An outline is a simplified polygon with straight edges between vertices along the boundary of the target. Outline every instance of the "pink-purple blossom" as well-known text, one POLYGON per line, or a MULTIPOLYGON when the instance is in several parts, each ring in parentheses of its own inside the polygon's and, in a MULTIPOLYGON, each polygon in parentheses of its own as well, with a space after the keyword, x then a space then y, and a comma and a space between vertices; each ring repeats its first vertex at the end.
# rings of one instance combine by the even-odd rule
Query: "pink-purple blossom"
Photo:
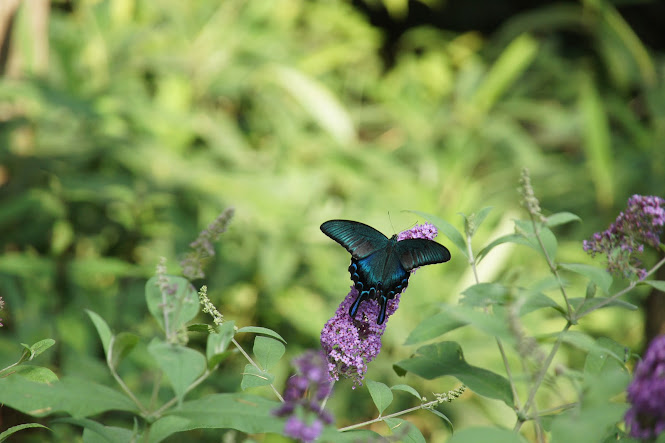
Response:
MULTIPOLYGON (((378 316, 380 311, 380 304, 374 299, 366 300, 360 305, 354 319, 349 314, 349 310, 354 301, 359 296, 358 291, 354 286, 339 306, 334 315, 325 325, 321 334, 321 345, 327 356, 329 374, 332 379, 349 378, 353 380, 353 388, 361 385, 369 363, 378 355, 381 349, 381 338, 386 328, 390 316, 396 312, 400 301, 400 294, 396 294, 394 298, 387 301, 386 314, 386 320, 379 326, 375 320, 378 316)), ((421 238, 433 240, 439 232, 434 225, 426 223, 402 232, 398 235, 398 241, 410 238, 421 238)))
POLYGON ((333 420, 331 415, 322 408, 322 402, 330 395, 332 388, 332 383, 328 375, 325 355, 321 352, 309 351, 293 359, 292 364, 297 372, 287 380, 284 392, 284 401, 280 407, 272 413, 283 418, 288 416, 283 433, 290 437, 306 443, 314 441, 321 434, 324 423, 331 424, 333 420), (311 398, 307 399, 308 393, 311 398))
POLYGON ((665 223, 665 200, 656 196, 649 196, 633 195, 628 201, 626 210, 620 213, 615 222, 606 230, 600 233, 595 233, 590 240, 585 240, 583 244, 584 250, 593 256, 597 254, 605 254, 607 261, 607 270, 615 274, 630 277, 636 275, 641 279, 645 278, 647 272, 638 258, 644 251, 644 245, 658 248, 665 223))
POLYGON ((632 406, 627 412, 625 418, 626 423, 632 437, 642 439, 653 439, 665 431, 665 334, 653 339, 648 348, 643 360, 639 362, 635 371, 633 380, 628 388, 628 400, 632 406))

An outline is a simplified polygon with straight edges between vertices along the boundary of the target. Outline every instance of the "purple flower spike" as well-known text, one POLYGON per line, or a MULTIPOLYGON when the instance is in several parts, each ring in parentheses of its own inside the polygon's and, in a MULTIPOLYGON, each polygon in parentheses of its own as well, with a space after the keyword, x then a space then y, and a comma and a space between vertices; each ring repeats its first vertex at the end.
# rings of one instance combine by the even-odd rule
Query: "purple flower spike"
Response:
POLYGON ((655 338, 650 344, 643 360, 638 364, 634 374, 634 378, 628 388, 628 399, 632 406, 626 413, 625 420, 631 436, 640 439, 651 439, 659 436, 665 429, 665 334, 655 338))
POLYGON ((292 364, 295 368, 297 373, 288 379, 284 393, 284 403, 277 409, 273 411, 274 415, 282 417, 288 416, 284 429, 284 434, 301 442, 308 443, 317 439, 323 430, 323 423, 331 424, 333 420, 331 415, 326 411, 322 409, 321 402, 331 393, 332 384, 327 372, 327 362, 325 356, 322 352, 309 351, 293 359, 292 364), (307 393, 314 393, 315 399, 311 400, 306 399, 307 393), (309 418, 312 423, 308 424, 302 417, 309 418))
POLYGON ((657 248, 660 243, 660 239, 665 223, 665 200, 656 196, 648 196, 634 195, 628 200, 626 210, 620 213, 615 222, 606 230, 601 233, 595 233, 591 239, 583 242, 583 249, 593 256, 600 254, 606 255, 607 261, 607 268, 611 273, 629 278, 635 276, 641 280, 646 278, 647 271, 643 269, 637 255, 643 253, 645 244, 657 248))
MULTIPOLYGON (((361 385, 369 363, 378 355, 381 349, 381 339, 390 316, 396 312, 400 301, 400 294, 396 294, 394 298, 387 301, 386 318, 383 324, 378 325, 375 320, 379 315, 380 307, 377 301, 372 299, 364 301, 359 307, 354 319, 349 314, 349 310, 359 294, 357 289, 352 286, 351 290, 336 311, 334 316, 325 324, 321 334, 321 345, 328 358, 328 369, 330 376, 333 380, 338 380, 342 377, 352 379, 354 383, 353 388, 361 385)), ((426 223, 402 232, 398 235, 398 241, 411 238, 422 238, 432 240, 439 234, 435 226, 426 223)))

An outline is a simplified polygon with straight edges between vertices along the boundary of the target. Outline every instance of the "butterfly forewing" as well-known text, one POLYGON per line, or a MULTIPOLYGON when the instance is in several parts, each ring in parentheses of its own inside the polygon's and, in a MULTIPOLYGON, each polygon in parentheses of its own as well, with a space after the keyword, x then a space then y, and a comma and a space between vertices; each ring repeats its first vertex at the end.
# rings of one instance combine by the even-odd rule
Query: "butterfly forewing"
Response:
POLYGON ((321 224, 321 229, 324 233, 347 249, 355 259, 361 259, 386 246, 388 242, 388 238, 380 232, 373 228, 362 223, 348 220, 331 220, 321 224))
POLYGON ((415 268, 426 265, 445 262, 450 260, 451 256, 448 249, 436 242, 425 239, 406 239, 398 242, 395 247, 399 260, 406 271, 409 271, 415 268))

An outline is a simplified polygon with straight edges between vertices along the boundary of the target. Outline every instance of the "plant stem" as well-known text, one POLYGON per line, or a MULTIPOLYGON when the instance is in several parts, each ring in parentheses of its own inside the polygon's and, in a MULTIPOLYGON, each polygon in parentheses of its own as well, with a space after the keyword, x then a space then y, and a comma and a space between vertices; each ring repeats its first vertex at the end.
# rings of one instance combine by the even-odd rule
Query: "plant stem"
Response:
POLYGON ((112 375, 116 381, 122 389, 128 396, 137 406, 142 416, 148 415, 148 412, 137 397, 135 396, 116 372, 112 364, 112 355, 113 347, 115 340, 115 336, 112 336, 108 346, 107 361, 107 365, 112 375))
MULTIPOLYGON (((561 333, 558 336, 543 365, 537 375, 534 384, 531 389, 526 403, 522 409, 523 415, 526 415, 532 404, 535 398, 535 396, 545 376, 562 341, 563 336, 573 324, 568 320, 561 333)), ((515 432, 519 430, 526 419, 517 417, 518 419, 514 427, 515 432)))
POLYGON ((374 419, 342 428, 339 428, 338 431, 342 432, 359 428, 375 423, 383 421, 390 418, 396 417, 421 409, 428 409, 433 407, 441 401, 437 399, 424 404, 391 414, 383 416, 378 417, 374 419))

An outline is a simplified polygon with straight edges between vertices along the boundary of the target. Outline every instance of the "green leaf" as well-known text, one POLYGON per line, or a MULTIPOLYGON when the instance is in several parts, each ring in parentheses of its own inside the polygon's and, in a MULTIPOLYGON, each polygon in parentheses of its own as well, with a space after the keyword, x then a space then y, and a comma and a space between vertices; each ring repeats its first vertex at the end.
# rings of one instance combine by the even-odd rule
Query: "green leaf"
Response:
POLYGON ((611 275, 604 269, 589 265, 584 264, 564 263, 560 263, 559 267, 578 274, 582 275, 592 281, 602 290, 606 293, 608 293, 613 280, 611 275))
POLYGON ((244 390, 254 387, 266 386, 272 384, 275 376, 265 371, 262 371, 250 364, 247 364, 243 373, 243 377, 241 383, 241 389, 244 390))
POLYGON ((24 429, 33 428, 41 428, 50 430, 49 428, 38 423, 26 423, 11 427, 6 430, 0 434, 0 442, 5 441, 11 435, 24 429))
POLYGON ((488 206, 483 208, 475 215, 474 222, 476 230, 479 228, 493 208, 492 206, 488 206))
POLYGON ((443 312, 427 318, 417 325, 415 329, 410 333, 405 342, 405 345, 410 345, 419 343, 436 338, 448 332, 468 324, 469 323, 453 317, 445 312, 443 312))
POLYGON ((276 332, 270 329, 262 327, 249 326, 238 329, 237 333, 254 333, 269 336, 277 339, 281 341, 286 344, 287 342, 276 332))
POLYGON ((109 347, 112 335, 111 331, 108 325, 102 317, 93 311, 85 309, 97 330, 99 336, 101 340, 104 349, 105 357, 108 353, 109 347))
POLYGON ((260 336, 255 337, 253 351, 257 359, 259 364, 264 370, 269 371, 281 358, 285 352, 285 346, 279 341, 271 338, 260 336))
POLYGON ((398 390, 410 393, 412 395, 417 398, 417 399, 422 401, 422 398, 418 392, 412 387, 408 385, 404 384, 397 384, 399 385, 395 385, 390 388, 392 390, 398 390))
POLYGON ((585 375, 589 377, 596 377, 605 372, 610 371, 626 371, 625 363, 627 350, 626 347, 606 337, 600 337, 595 340, 593 347, 589 351, 585 360, 584 371, 585 375))
POLYGON ((279 402, 268 400, 255 395, 232 393, 234 394, 212 394, 196 400, 183 402, 179 407, 153 423, 150 430, 149 442, 158 442, 177 432, 182 432, 197 429, 233 429, 250 434, 267 433, 281 434, 284 426, 284 420, 273 415, 272 411, 280 406, 279 402))
POLYGON ((427 408, 428 411, 436 415, 441 418, 445 422, 448 429, 451 433, 451 435, 454 431, 454 427, 453 424, 449 418, 445 415, 439 411, 433 408, 427 408))
POLYGON ((543 254, 543 247, 550 260, 554 260, 556 256, 557 246, 557 242, 556 238, 550 229, 544 226, 540 226, 538 235, 537 237, 532 221, 515 220, 516 229, 518 233, 522 234, 522 240, 516 240, 517 243, 523 244, 532 248, 538 252, 543 254), (543 246, 541 247, 538 237, 539 237, 543 246))
POLYGON ((97 443, 101 441, 112 443, 121 441, 128 442, 137 440, 135 432, 128 429, 118 427, 106 426, 96 421, 88 419, 62 418, 53 419, 53 423, 66 423, 81 427, 84 429, 83 434, 83 443, 97 443))
POLYGON ((665 281, 655 280, 645 280, 640 283, 642 283, 648 285, 662 292, 665 292, 665 281))
POLYGON ((367 379, 365 383, 369 391, 371 397, 373 401, 379 412, 379 416, 381 416, 384 410, 392 403, 393 399, 393 395, 391 389, 386 386, 385 384, 367 379))
POLYGON ((13 368, 13 373, 17 374, 26 379, 34 382, 48 384, 53 383, 58 381, 58 377, 54 372, 47 368, 43 367, 27 365, 21 365, 13 368))
MULTIPOLYGON (((583 310, 591 309, 600 304, 605 303, 608 298, 606 297, 596 297, 592 299, 582 298, 573 298, 569 299, 569 302, 575 311, 580 310, 580 306, 584 305, 583 310)), ((603 309, 611 307, 619 307, 633 311, 638 309, 637 306, 619 299, 614 299, 597 309, 603 309)))
POLYGON ((123 332, 114 337, 111 354, 110 355, 111 359, 110 363, 113 368, 117 368, 121 361, 132 351, 139 341, 139 337, 133 334, 125 332, 123 332))
POLYGON ((155 359, 161 369, 166 375, 178 399, 182 400, 187 390, 194 380, 204 372, 206 367, 206 359, 204 355, 197 351, 183 346, 170 344, 154 338, 148 346, 148 350, 155 359))
POLYGON ((210 332, 210 327, 208 324, 204 323, 198 323, 194 324, 188 324, 187 327, 187 331, 193 332, 208 333, 210 332))
POLYGON ((441 342, 435 344, 424 346, 418 349, 412 358, 398 362, 396 366, 429 380, 446 375, 450 375, 455 377, 479 395, 504 401, 509 406, 513 406, 513 395, 508 380, 501 376, 488 370, 470 365, 465 361, 462 350, 459 344, 455 342, 441 342))
POLYGON ((547 219, 545 223, 547 227, 551 228, 552 227, 561 225, 569 223, 575 221, 582 221, 580 217, 570 212, 561 212, 550 215, 547 219))
POLYGON ((206 354, 208 361, 208 368, 211 369, 228 357, 231 353, 231 351, 226 351, 234 335, 234 321, 227 321, 218 327, 218 332, 209 334, 207 339, 206 354))
POLYGON ((507 243, 513 243, 524 244, 524 236, 517 234, 509 234, 500 237, 496 239, 478 252, 476 258, 476 263, 478 263, 495 247, 502 244, 507 243))
POLYGON ((166 275, 161 277, 166 279, 169 290, 162 293, 158 285, 160 277, 154 276, 147 281, 145 288, 146 301, 150 312, 164 330, 165 330, 164 320, 165 312, 168 318, 169 331, 165 331, 169 335, 174 334, 180 329, 185 327, 185 324, 196 316, 199 310, 199 302, 197 292, 188 280, 182 277, 166 275))
POLYGON ((76 377, 65 377, 60 381, 50 384, 46 384, 33 382, 16 375, 11 375, 7 377, 0 378, 0 403, 4 404, 31 416, 42 417, 62 411, 74 417, 82 417, 89 416, 112 410, 127 411, 133 413, 138 413, 136 406, 124 395, 108 387, 76 377))
MULTIPOLYGON (((476 427, 474 428, 468 428, 457 432, 449 439, 447 443, 477 443, 481 442, 504 443, 526 443, 526 440, 518 433, 504 429, 487 427, 476 427)), ((579 440, 570 440, 574 442, 579 440)))
POLYGON ((31 361, 35 357, 41 354, 51 347, 56 343, 55 340, 48 338, 50 339, 44 339, 37 342, 30 346, 31 354, 31 361))
POLYGON ((464 305, 470 307, 486 307, 497 304, 502 305, 504 304, 509 293, 508 288, 501 284, 497 283, 479 283, 469 287, 461 293, 465 296, 459 300, 460 305, 464 305))
POLYGON ((481 112, 485 112, 490 110, 498 100, 500 96, 504 94, 529 67, 538 54, 539 42, 529 34, 525 33, 512 40, 491 67, 471 98, 469 105, 481 112))
POLYGON ((425 439, 417 427, 411 423, 405 420, 397 418, 387 418, 383 420, 390 428, 393 435, 398 436, 400 442, 415 443, 426 443, 425 439))
POLYGON ((466 247, 466 243, 462 235, 453 225, 438 217, 419 211, 409 211, 422 217, 437 227, 440 233, 443 233, 458 249, 468 260, 468 253, 466 247))
POLYGON ((275 66, 270 69, 270 77, 296 98, 300 103, 324 129, 342 145, 347 145, 355 140, 355 130, 351 116, 334 95, 321 83, 301 71, 284 66, 275 66))

